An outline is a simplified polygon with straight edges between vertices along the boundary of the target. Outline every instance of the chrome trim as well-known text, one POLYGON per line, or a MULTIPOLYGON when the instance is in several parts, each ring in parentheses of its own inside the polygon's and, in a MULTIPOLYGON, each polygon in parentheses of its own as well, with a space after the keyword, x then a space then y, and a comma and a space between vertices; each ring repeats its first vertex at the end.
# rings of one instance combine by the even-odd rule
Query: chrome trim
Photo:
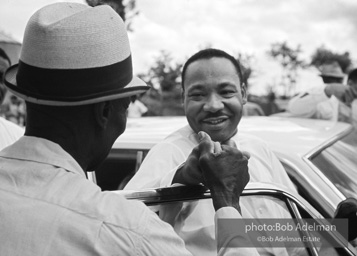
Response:
POLYGON ((93 172, 87 172, 87 176, 88 180, 92 181, 94 184, 97 184, 97 179, 96 178, 95 171, 91 171, 93 172))
MULTIPOLYGON (((182 186, 153 189, 149 189, 144 191, 112 191, 123 195, 128 199, 135 200, 140 200, 144 202, 148 202, 148 205, 179 201, 183 198, 183 200, 195 200, 211 198, 210 192, 202 185, 196 185, 192 186, 182 186)), ((258 195, 268 195, 283 199, 286 203, 289 209, 293 213, 292 216, 299 221, 299 217, 301 219, 297 205, 308 213, 312 218, 316 219, 323 218, 307 201, 300 196, 295 196, 286 191, 282 188, 277 187, 273 184, 257 183, 252 183, 243 191, 242 195, 245 196, 260 194, 258 195)), ((345 250, 350 255, 356 255, 356 250, 349 242, 345 250)), ((331 231, 331 236, 342 245, 342 235, 331 231)), ((314 256, 318 256, 318 252, 311 242, 308 243, 314 256)))
MULTIPOLYGON (((298 221, 300 225, 303 225, 302 217, 294 201, 288 199, 287 201, 288 207, 292 210, 294 214, 293 216, 296 216, 296 220, 298 221)), ((318 252, 314 245, 313 245, 312 241, 308 241, 309 248, 311 249, 311 253, 316 256, 318 256, 318 252)), ((302 232, 306 235, 310 236, 309 232, 304 230, 300 232, 302 232)))
MULTIPOLYGON (((128 199, 135 200, 140 200, 149 205, 162 203, 167 202, 171 202, 187 200, 195 200, 211 198, 210 191, 202 185, 185 186, 183 185, 181 186, 165 187, 161 188, 133 191, 128 190, 112 191, 113 193, 117 193, 121 194, 128 199)), ((276 184, 264 183, 256 182, 252 182, 247 185, 242 194, 242 196, 246 196, 253 195, 258 193, 262 195, 268 195, 281 198, 283 197, 288 198, 293 201, 298 203, 300 207, 307 211, 311 215, 321 218, 321 214, 303 198, 299 195, 294 195, 287 191, 282 187, 276 184), (308 204, 309 208, 305 206, 308 204)))
MULTIPOLYGON (((330 139, 316 148, 312 150, 304 156, 302 158, 305 163, 325 182, 327 186, 328 186, 334 191, 336 195, 340 197, 341 201, 347 198, 343 195, 343 194, 322 172, 317 166, 312 163, 311 158, 312 158, 321 152, 328 147, 329 147, 335 143, 340 139, 346 136, 353 131, 353 127, 349 126, 347 129, 334 136, 330 139)), ((332 203, 336 209, 337 205, 332 203)))
POLYGON ((144 190, 140 191, 124 191, 119 193, 124 195, 128 199, 139 200, 143 202, 147 205, 151 205, 156 204, 168 202, 197 200, 200 199, 211 198, 210 192, 207 188, 202 185, 193 185, 191 186, 181 186, 165 187, 161 188, 144 190))
MULTIPOLYGON (((131 200, 139 200, 149 204, 148 205, 185 200, 195 200, 211 198, 210 192, 202 185, 196 185, 192 186, 184 186, 170 187, 137 191, 112 191, 112 192, 121 194, 131 200)), ((250 183, 247 188, 243 191, 242 196, 257 195, 270 195, 279 198, 283 198, 287 205, 292 214, 297 220, 301 219, 297 205, 308 213, 313 219, 324 219, 308 202, 299 195, 295 196, 274 184, 256 183, 250 183)), ((349 255, 356 255, 356 249, 348 242, 348 246, 344 248, 349 255)), ((332 237, 341 244, 343 244, 341 235, 335 232, 331 232, 332 237)), ((313 255, 319 255, 315 247, 311 244, 313 255)))
POLYGON ((352 126, 348 126, 346 129, 335 135, 331 138, 323 143, 317 147, 309 151, 305 156, 305 157, 309 158, 314 157, 314 156, 333 144, 338 140, 345 136, 346 136, 351 132, 353 131, 353 127, 352 126))
MULTIPOLYGON (((339 202, 345 199, 342 194, 338 189, 336 192, 336 188, 337 189, 329 179, 314 165, 313 165, 309 159, 307 163, 303 156, 302 158, 303 162, 320 178, 321 182, 327 185, 327 186, 331 191, 333 193, 339 198, 338 201, 339 202), (332 184, 332 188, 330 184, 332 184)), ((283 159, 281 155, 278 155, 279 160, 284 164, 295 170, 294 171, 307 183, 308 183, 316 185, 316 182, 309 176, 308 176, 306 171, 304 171, 299 167, 291 161, 284 158, 283 159)), ((313 189, 317 192, 318 198, 323 199, 326 205, 333 211, 336 209, 338 203, 334 203, 330 197, 326 196, 324 191, 318 186, 313 186, 313 189)), ((322 206, 324 205, 319 204, 327 211, 329 211, 322 206)))
POLYGON ((246 195, 251 195, 255 194, 268 195, 276 197, 283 197, 296 203, 303 209, 307 212, 314 217, 319 218, 323 218, 323 217, 313 206, 300 196, 296 196, 291 194, 291 193, 286 191, 282 189, 267 188, 265 189, 246 189, 249 191, 243 191, 243 196, 246 195))

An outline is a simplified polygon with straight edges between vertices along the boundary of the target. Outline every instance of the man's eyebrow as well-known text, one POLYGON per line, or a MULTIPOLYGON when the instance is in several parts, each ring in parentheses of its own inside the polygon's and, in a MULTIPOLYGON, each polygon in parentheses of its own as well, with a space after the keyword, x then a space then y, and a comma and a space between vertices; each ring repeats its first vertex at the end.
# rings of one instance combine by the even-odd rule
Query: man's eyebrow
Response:
POLYGON ((201 84, 193 84, 195 85, 191 85, 187 90, 188 91, 197 90, 201 90, 206 88, 207 87, 201 84))
POLYGON ((218 88, 221 89, 227 87, 232 87, 236 88, 237 86, 237 84, 236 83, 228 82, 223 82, 219 84, 218 83, 218 88))

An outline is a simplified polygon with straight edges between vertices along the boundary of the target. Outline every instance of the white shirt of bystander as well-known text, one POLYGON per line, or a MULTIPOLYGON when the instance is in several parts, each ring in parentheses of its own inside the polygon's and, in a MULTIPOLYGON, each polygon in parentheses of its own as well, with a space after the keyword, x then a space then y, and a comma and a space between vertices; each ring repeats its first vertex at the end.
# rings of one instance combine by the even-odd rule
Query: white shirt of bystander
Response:
POLYGON ((21 127, 1 117, 0 118, 0 150, 1 150, 16 141, 23 135, 24 135, 24 129, 21 127))

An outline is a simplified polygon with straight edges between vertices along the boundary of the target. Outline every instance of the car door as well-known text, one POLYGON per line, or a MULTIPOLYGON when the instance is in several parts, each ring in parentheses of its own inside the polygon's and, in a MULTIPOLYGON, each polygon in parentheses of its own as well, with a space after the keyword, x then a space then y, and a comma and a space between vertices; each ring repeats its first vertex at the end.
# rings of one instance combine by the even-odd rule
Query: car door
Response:
MULTIPOLYGON (((287 255, 318 255, 321 251, 321 245, 324 244, 324 250, 328 252, 326 255, 356 255, 356 251, 354 247, 344 239, 342 235, 335 230, 312 230, 302 228, 298 229, 295 228, 295 232, 290 233, 285 230, 259 230, 253 234, 249 233, 254 246, 263 254, 272 255, 279 254, 282 250, 287 252, 287 255)), ((292 195, 284 189, 271 184, 257 183, 250 183, 244 191, 240 199, 240 203, 249 205, 249 201, 263 200, 268 207, 273 207, 282 211, 286 214, 286 220, 293 225, 301 227, 309 225, 322 226, 332 225, 328 219, 324 219, 311 205, 301 197, 292 195)), ((160 216, 162 216, 161 211, 166 208, 174 209, 175 207, 179 210, 185 209, 185 205, 202 200, 210 200, 210 193, 202 186, 199 185, 195 186, 180 186, 140 191, 120 191, 114 192, 122 194, 127 198, 131 200, 138 200, 143 201, 146 205, 160 216)), ((251 221, 258 225, 264 226, 272 225, 277 223, 281 226, 282 219, 275 220, 263 218, 259 218, 259 208, 256 209, 257 215, 251 219, 244 218, 245 225, 254 225, 249 222, 251 221)), ((169 218, 166 213, 165 220, 173 225, 177 218, 169 218)), ((230 227, 234 227, 235 223, 229 222, 230 227)))

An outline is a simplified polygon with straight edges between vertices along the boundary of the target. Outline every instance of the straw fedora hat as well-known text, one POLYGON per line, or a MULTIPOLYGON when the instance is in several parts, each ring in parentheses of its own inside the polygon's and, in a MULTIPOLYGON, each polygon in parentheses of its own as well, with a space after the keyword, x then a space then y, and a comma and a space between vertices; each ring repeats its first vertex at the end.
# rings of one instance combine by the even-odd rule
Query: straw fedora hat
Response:
POLYGON ((331 62, 333 63, 323 64, 320 68, 320 72, 321 70, 320 76, 333 77, 339 78, 343 78, 345 75, 342 71, 341 67, 340 66, 337 62, 331 62))
POLYGON ((144 92, 149 88, 144 82, 137 77, 133 77, 130 46, 126 30, 123 22, 119 15, 110 7, 105 5, 94 7, 76 3, 66 3, 62 2, 48 5, 37 11, 29 20, 26 27, 19 63, 10 67, 6 72, 4 78, 5 84, 11 92, 27 101, 39 104, 59 106, 81 105, 127 97, 144 92))

